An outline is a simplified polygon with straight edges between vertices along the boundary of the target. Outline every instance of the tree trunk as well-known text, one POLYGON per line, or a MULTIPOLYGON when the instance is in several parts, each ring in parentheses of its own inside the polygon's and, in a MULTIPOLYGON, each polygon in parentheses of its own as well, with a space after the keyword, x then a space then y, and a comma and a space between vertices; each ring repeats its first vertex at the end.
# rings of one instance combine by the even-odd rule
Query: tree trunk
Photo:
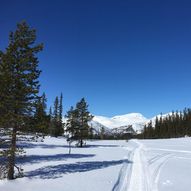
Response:
POLYGON ((80 139, 80 147, 83 147, 83 139, 80 139))
POLYGON ((14 179, 14 172, 15 160, 16 144, 16 135, 17 131, 16 127, 14 127, 12 132, 11 143, 10 149, 10 153, 8 157, 8 174, 7 178, 10 180, 14 179))

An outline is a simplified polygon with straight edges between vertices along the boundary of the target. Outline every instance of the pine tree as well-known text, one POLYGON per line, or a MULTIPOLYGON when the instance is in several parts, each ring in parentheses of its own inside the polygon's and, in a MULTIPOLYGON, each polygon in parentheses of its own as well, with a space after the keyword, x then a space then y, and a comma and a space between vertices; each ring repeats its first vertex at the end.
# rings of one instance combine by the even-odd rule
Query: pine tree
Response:
POLYGON ((79 130, 78 134, 78 138, 80 147, 82 147, 84 142, 82 141, 88 137, 89 127, 88 122, 92 120, 93 117, 88 110, 88 106, 84 98, 83 98, 76 104, 76 108, 78 116, 78 129, 79 127, 78 132, 79 130))
POLYGON ((45 93, 44 92, 42 96, 38 98, 38 100, 36 104, 36 109, 34 117, 34 125, 33 123, 34 127, 33 128, 35 132, 39 132, 44 134, 48 134, 49 118, 49 117, 46 112, 47 107, 46 103, 47 101, 45 93))
POLYGON ((78 126, 78 115, 77 110, 72 107, 70 109, 65 116, 67 119, 67 120, 65 124, 66 132, 68 133, 70 141, 71 140, 75 140, 77 139, 78 129, 79 129, 78 126))
POLYGON ((55 98, 54 105, 54 109, 52 118, 51 127, 51 135, 55 137, 61 136, 63 134, 62 119, 62 93, 59 101, 58 96, 55 98))
POLYGON ((88 122, 92 120, 93 117, 88 110, 88 106, 84 98, 83 98, 77 103, 75 108, 71 107, 71 108, 67 113, 66 117, 67 119, 66 125, 66 130, 70 135, 70 139, 72 139, 78 141, 78 144, 81 148, 82 147, 84 143, 84 139, 87 139, 89 135, 89 131, 90 129, 88 123, 88 122))
POLYGON ((38 79, 41 71, 38 68, 38 59, 35 55, 43 49, 43 44, 35 45, 36 35, 36 31, 28 26, 26 22, 22 22, 17 25, 17 28, 15 32, 11 32, 9 36, 9 44, 5 51, 0 53, 0 112, 1 110, 0 120, 1 126, 5 127, 11 130, 11 138, 10 145, 8 153, 8 172, 7 179, 14 179, 14 171, 16 156, 16 152, 19 151, 16 144, 17 136, 18 131, 22 131, 22 129, 26 127, 26 120, 33 114, 34 110, 35 103, 37 99, 37 95, 39 91, 39 83, 38 79))
POLYGON ((160 136, 160 128, 159 121, 158 117, 156 117, 155 122, 155 129, 154 127, 155 133, 155 138, 161 137, 160 136))
POLYGON ((48 132, 51 136, 53 133, 52 134, 53 130, 53 120, 52 107, 50 107, 49 110, 49 123, 48 128, 49 128, 48 132))
POLYGON ((58 107, 59 101, 57 95, 54 102, 54 107, 52 119, 51 130, 51 135, 55 137, 59 136, 58 135, 58 107))
POLYGON ((162 116, 162 113, 159 119, 157 117, 155 123, 155 127, 150 131, 151 129, 149 124, 147 124, 144 128, 141 136, 139 137, 148 138, 173 138, 185 136, 189 135, 190 137, 191 133, 191 109, 187 108, 186 108, 182 111, 175 111, 177 112, 172 111, 172 114, 165 117, 162 116), (151 131, 152 133, 152 134, 150 133, 151 131))
POLYGON ((59 106, 58 111, 59 109, 58 113, 59 111, 59 116, 58 120, 59 126, 58 125, 59 131, 59 135, 62 135, 64 133, 62 123, 63 108, 63 102, 62 104, 63 100, 63 96, 61 92, 59 103, 59 106))

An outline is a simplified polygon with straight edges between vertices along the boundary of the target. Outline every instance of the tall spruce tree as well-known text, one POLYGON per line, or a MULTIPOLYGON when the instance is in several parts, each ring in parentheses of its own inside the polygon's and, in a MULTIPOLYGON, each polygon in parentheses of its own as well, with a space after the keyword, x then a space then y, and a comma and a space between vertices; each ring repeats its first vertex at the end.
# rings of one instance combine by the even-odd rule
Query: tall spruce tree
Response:
POLYGON ((78 115, 77 110, 72 107, 70 109, 65 116, 65 117, 67 120, 65 124, 66 133, 67 133, 70 140, 75 140, 77 139, 78 131, 78 115))
POLYGON ((84 139, 87 139, 89 132, 89 127, 88 122, 92 120, 93 117, 88 110, 88 105, 85 100, 85 98, 82 98, 76 105, 76 110, 78 117, 78 136, 79 146, 82 147, 84 143, 84 139))
POLYGON ((63 110, 63 96, 61 92, 59 103, 58 114, 59 112, 58 116, 58 120, 59 126, 58 125, 59 130, 59 134, 62 135, 64 131, 63 130, 62 120, 63 110))
POLYGON ((54 102, 53 115, 52 116, 51 131, 51 135, 55 137, 59 136, 58 135, 57 131, 58 127, 58 107, 59 101, 57 95, 54 102))
POLYGON ((52 131, 53 133, 53 120, 52 107, 50 107, 49 110, 49 121, 48 130, 49 128, 48 133, 51 135, 53 135, 52 131))
POLYGON ((33 128, 35 132, 39 132, 44 134, 48 134, 49 118, 49 117, 46 112, 47 107, 46 103, 47 101, 45 93, 43 93, 41 97, 39 97, 37 102, 36 105, 36 109, 34 117, 34 123, 32 128, 33 128))
POLYGON ((54 107, 52 119, 51 124, 51 135, 55 137, 61 136, 63 134, 62 119, 62 93, 59 101, 58 95, 55 99, 54 103, 54 107))
POLYGON ((38 79, 41 71, 38 68, 38 59, 36 55, 39 52, 44 48, 42 44, 35 45, 36 35, 36 31, 30 28, 26 22, 22 22, 18 24, 15 32, 11 32, 9 36, 9 44, 5 51, 0 53, 0 112, 1 110, 0 120, 1 126, 11 130, 11 139, 9 148, 8 153, 8 170, 7 179, 14 179, 14 172, 16 156, 16 152, 19 150, 16 145, 17 135, 18 131, 22 131, 22 129, 26 127, 26 120, 32 115, 33 115, 35 103, 38 97, 37 95, 39 91, 39 83, 38 79))
POLYGON ((66 126, 66 130, 70 135, 71 133, 71 139, 78 141, 78 145, 81 147, 82 147, 84 143, 84 139, 86 139, 89 137, 89 133, 90 129, 88 123, 88 122, 92 120, 93 117, 88 110, 88 105, 83 97, 78 103, 77 103, 75 108, 71 107, 71 108, 67 113, 66 117, 67 119, 66 126))

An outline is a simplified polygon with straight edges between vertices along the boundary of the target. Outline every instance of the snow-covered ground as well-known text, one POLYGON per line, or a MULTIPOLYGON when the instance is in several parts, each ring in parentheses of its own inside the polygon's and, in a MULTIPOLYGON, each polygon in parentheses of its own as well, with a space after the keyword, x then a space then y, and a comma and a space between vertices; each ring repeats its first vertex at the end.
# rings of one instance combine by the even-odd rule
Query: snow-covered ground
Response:
POLYGON ((132 191, 190 191, 191 185, 190 176, 191 178, 191 139, 189 138, 170 139, 158 140, 132 140, 127 142, 125 141, 91 141, 87 142, 87 146, 83 148, 72 148, 72 152, 69 156, 67 142, 61 138, 49 138, 47 137, 44 142, 24 144, 27 156, 25 159, 18 162, 23 164, 25 174, 25 178, 19 178, 12 181, 0 180, 0 190, 5 191, 17 190, 20 191, 50 191, 54 190, 61 191, 132 191))

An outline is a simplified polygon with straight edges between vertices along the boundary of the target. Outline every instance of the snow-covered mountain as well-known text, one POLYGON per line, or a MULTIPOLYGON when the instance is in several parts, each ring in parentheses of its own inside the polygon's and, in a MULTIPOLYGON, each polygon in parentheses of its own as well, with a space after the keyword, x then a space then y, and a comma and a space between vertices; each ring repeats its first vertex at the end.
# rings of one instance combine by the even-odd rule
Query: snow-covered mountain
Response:
MULTIPOLYGON (((99 133, 102 127, 103 129, 104 127, 105 133, 109 134, 118 129, 120 130, 126 128, 131 125, 133 129, 136 133, 140 133, 142 129, 143 129, 145 124, 148 124, 151 120, 153 125, 155 124, 156 115, 155 117, 149 119, 145 117, 140 113, 130 113, 128 114, 122 115, 118 115, 113 117, 97 116, 95 115, 92 121, 88 124, 94 129, 95 133, 99 133)), ((172 115, 172 113, 166 113, 168 114, 163 114, 162 117, 163 118, 169 115, 172 115)), ((159 118, 160 118, 161 115, 160 114, 156 116, 159 118)), ((66 122, 66 118, 63 118, 63 121, 66 122)))
POLYGON ((105 133, 110 134, 111 133, 111 129, 110 129, 102 124, 96 121, 92 120, 93 121, 89 122, 89 126, 93 128, 96 134, 99 134, 101 130, 101 128, 104 128, 105 132, 105 133))
POLYGON ((116 116, 110 118, 102 116, 95 116, 93 119, 93 121, 98 123, 109 129, 118 128, 122 127, 123 126, 127 126, 132 125, 133 129, 137 132, 140 132, 141 130, 144 126, 149 120, 150 119, 145 118, 142 114, 138 113, 130 113, 128 114, 116 116))

